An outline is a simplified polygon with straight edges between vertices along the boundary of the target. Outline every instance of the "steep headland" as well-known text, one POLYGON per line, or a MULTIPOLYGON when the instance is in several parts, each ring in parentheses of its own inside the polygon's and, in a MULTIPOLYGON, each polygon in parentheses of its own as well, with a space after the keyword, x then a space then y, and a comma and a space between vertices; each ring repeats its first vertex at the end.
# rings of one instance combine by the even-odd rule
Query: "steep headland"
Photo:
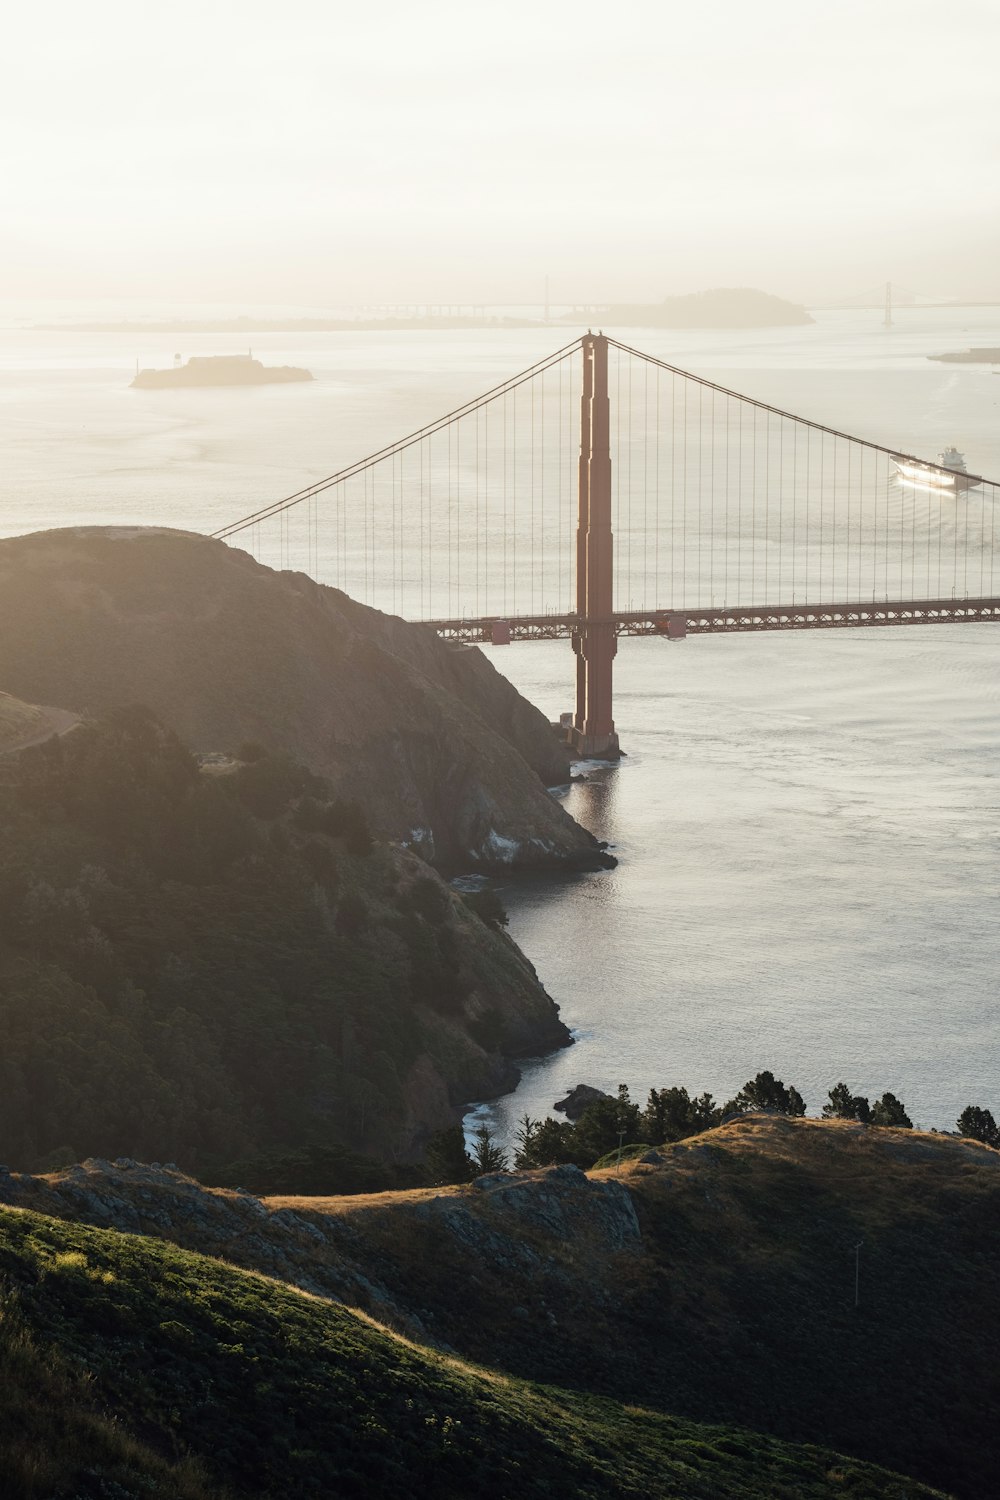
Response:
MULTIPOLYGON (((44 1283, 79 1350, 79 1326, 110 1329, 105 1302, 131 1301, 128 1276, 122 1296, 101 1287, 111 1245, 66 1219, 153 1237, 268 1275, 318 1298, 355 1307, 405 1340, 397 1356, 488 1369, 497 1398, 540 1380, 559 1410, 602 1411, 615 1428, 625 1412, 666 1415, 676 1442, 693 1421, 719 1424, 699 1456, 664 1447, 659 1460, 684 1459, 687 1470, 618 1480, 617 1494, 801 1497, 824 1493, 796 1447, 780 1473, 752 1473, 761 1440, 826 1449, 823 1473, 834 1495, 916 1497, 930 1484, 966 1500, 985 1500, 1000 1464, 1000 1443, 993 1418, 1000 1396, 996 1343, 1000 1312, 1000 1153, 972 1142, 847 1123, 750 1116, 621 1168, 587 1174, 570 1167, 486 1177, 467 1187, 338 1199, 268 1198, 204 1188, 173 1171, 98 1160, 42 1177, 0 1176, 0 1201, 23 1209, 36 1257, 77 1256, 63 1274, 90 1277, 89 1283, 44 1283), (723 1466, 736 1458, 750 1465, 735 1482, 723 1466), (872 1473, 867 1464, 882 1464, 908 1480, 872 1473), (860 1254, 859 1302, 855 1307, 855 1253, 860 1254)), ((214 1373, 218 1344, 258 1344, 256 1334, 210 1339, 197 1311, 165 1313, 136 1309, 144 1325, 179 1322, 214 1373)), ((189 1261, 150 1277, 149 1285, 179 1288, 197 1268, 189 1261)), ((198 1433, 198 1410, 181 1405, 177 1431, 198 1433)), ((341 1395, 336 1420, 350 1425, 352 1407, 341 1395)), ((289 1304, 275 1293, 270 1308, 283 1318, 289 1304)), ((135 1258, 139 1241, 117 1241, 135 1258)), ((592 1493, 565 1482, 562 1493, 592 1493)))
POLYGON ((158 529, 80 528, 0 541, 0 682, 9 694, 79 712, 98 712, 129 703, 145 703, 195 751, 233 750, 248 740, 288 753, 331 781, 335 793, 361 803, 376 833, 414 845, 444 865, 594 868, 613 862, 545 789, 569 777, 569 759, 542 716, 477 651, 449 649, 430 631, 368 608, 300 574, 273 572, 242 552, 199 535, 158 529))

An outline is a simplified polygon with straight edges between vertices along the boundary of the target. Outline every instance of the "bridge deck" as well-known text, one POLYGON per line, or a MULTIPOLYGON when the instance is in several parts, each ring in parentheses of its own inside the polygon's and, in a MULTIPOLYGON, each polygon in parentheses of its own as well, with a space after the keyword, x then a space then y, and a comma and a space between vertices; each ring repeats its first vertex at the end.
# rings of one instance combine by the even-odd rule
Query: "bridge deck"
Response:
MULTIPOLYGON (((714 633, 938 624, 977 621, 1000 621, 1000 597, 956 599, 777 605, 620 612, 603 621, 589 620, 590 626, 612 625, 617 636, 657 636, 669 639, 714 633)), ((498 644, 516 641, 571 638, 583 623, 577 613, 525 616, 442 619, 426 621, 442 638, 456 642, 498 644)))

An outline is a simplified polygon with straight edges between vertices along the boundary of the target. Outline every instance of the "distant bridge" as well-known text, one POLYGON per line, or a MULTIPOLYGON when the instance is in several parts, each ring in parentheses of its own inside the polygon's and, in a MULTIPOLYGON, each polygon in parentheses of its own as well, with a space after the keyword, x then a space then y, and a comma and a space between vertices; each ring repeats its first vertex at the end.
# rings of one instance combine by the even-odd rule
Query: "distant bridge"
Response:
POLYGON ((377 607, 429 624, 449 641, 501 644, 521 640, 569 639, 576 655, 577 695, 569 742, 580 755, 616 755, 612 668, 619 636, 646 635, 672 640, 712 633, 965 623, 1000 619, 995 573, 997 485, 769 406, 603 336, 589 332, 501 385, 348 467, 217 531, 280 568, 298 568, 377 607))

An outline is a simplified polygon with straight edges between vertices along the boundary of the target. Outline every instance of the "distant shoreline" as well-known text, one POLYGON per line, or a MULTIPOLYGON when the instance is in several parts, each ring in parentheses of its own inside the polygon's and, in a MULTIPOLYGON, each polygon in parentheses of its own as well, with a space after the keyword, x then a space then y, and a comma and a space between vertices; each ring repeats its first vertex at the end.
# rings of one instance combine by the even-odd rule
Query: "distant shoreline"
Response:
MULTIPOLYGON (((819 304, 803 307, 791 304, 765 309, 758 304, 748 321, 732 304, 724 311, 694 305, 705 293, 687 298, 670 298, 663 304, 581 304, 548 319, 508 316, 429 314, 415 317, 307 318, 261 318, 253 317, 158 320, 103 320, 30 324, 24 331, 72 334, 185 335, 208 334, 234 335, 363 332, 450 331, 553 329, 557 333, 573 326, 635 327, 640 326, 683 330, 797 326, 814 321, 810 313, 879 311, 879 308, 841 308, 819 304)), ((919 308, 902 306, 895 310, 900 314, 948 308, 955 310, 1000 307, 999 302, 922 304, 919 308)))
POLYGON ((32 324, 30 331, 73 333, 176 334, 221 333, 234 334, 428 330, 510 328, 539 328, 548 326, 540 320, 500 317, 494 318, 429 317, 406 319, 257 319, 253 318, 158 321, 117 321, 78 323, 32 324))

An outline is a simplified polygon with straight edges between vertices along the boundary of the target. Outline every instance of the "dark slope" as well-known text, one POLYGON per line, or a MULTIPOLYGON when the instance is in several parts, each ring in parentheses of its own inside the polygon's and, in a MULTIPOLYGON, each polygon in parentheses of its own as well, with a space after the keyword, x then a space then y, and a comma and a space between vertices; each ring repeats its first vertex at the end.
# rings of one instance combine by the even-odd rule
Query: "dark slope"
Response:
POLYGON ((530 964, 507 936, 482 919, 412 852, 369 842, 355 818, 331 802, 321 780, 282 757, 205 770, 145 709, 120 710, 0 765, 0 1160, 21 1166, 97 1153, 143 1155, 204 1171, 263 1153, 336 1146, 405 1160, 455 1118, 455 1105, 510 1089, 518 1076, 510 1058, 563 1046, 569 1038, 530 964))
POLYGON ((485 1178, 472 1188, 334 1199, 272 1198, 263 1202, 199 1189, 183 1179, 95 1162, 46 1180, 10 1179, 0 1198, 35 1209, 162 1235, 363 1307, 408 1335, 507 1372, 698 1420, 735 1424, 791 1441, 817 1443, 886 1466, 972 1500, 994 1496, 1000 1451, 1000 1151, 945 1137, 842 1123, 751 1117, 662 1150, 663 1162, 586 1175, 571 1167, 485 1178), (861 1242, 861 1307, 854 1308, 854 1249, 861 1242))
POLYGON ((596 843, 544 789, 568 779, 569 762, 543 717, 475 650, 454 651, 429 631, 368 609, 300 574, 274 573, 238 550, 193 534, 150 529, 80 528, 0 541, 0 685, 10 694, 80 712, 96 712, 131 702, 144 702, 195 751, 229 750, 248 740, 289 752, 364 806, 375 830, 396 840, 413 840, 442 863, 461 866, 598 867, 607 861, 596 843))
POLYGON ((396 1338, 356 1314, 212 1260, 138 1238, 8 1211, 0 1213, 0 1277, 6 1300, 0 1327, 0 1437, 4 1446, 3 1492, 7 1500, 47 1497, 244 1496, 466 1500, 470 1497, 671 1497, 704 1500, 932 1500, 929 1490, 817 1448, 797 1448, 753 1434, 701 1425, 495 1376, 396 1338), (36 1398, 43 1393, 60 1408, 58 1428, 36 1398))

